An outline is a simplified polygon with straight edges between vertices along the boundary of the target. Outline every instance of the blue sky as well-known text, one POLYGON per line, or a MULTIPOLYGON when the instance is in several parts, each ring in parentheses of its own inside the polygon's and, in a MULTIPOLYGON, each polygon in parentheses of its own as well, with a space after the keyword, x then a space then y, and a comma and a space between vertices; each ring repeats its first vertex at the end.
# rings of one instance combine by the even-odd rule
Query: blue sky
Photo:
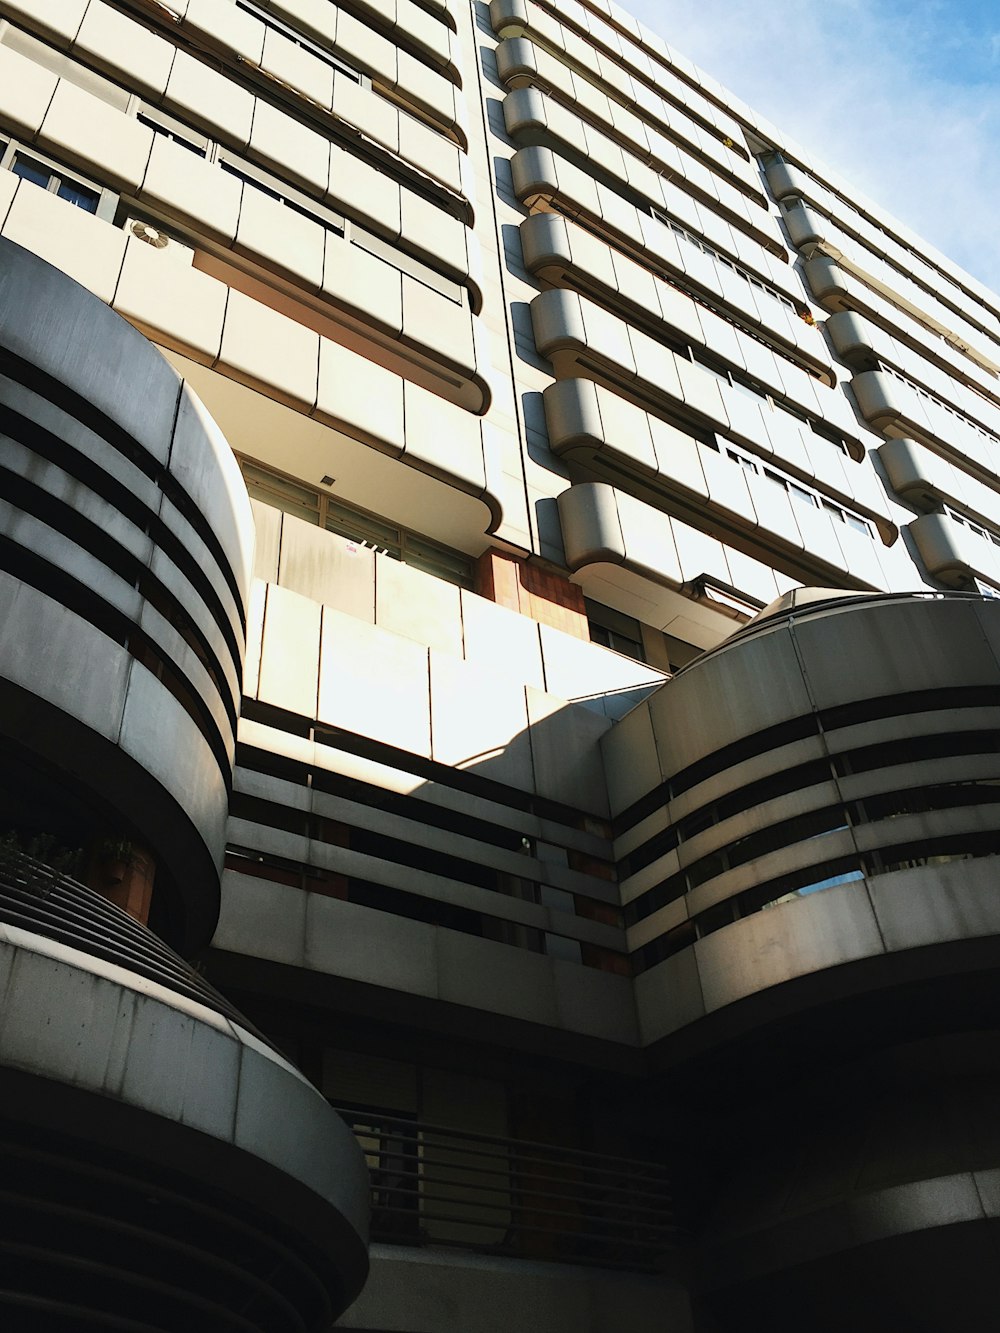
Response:
POLYGON ((627 8, 671 44, 981 280, 1000 291, 1000 4, 985 0, 798 0, 794 5, 757 0, 623 0, 627 8))

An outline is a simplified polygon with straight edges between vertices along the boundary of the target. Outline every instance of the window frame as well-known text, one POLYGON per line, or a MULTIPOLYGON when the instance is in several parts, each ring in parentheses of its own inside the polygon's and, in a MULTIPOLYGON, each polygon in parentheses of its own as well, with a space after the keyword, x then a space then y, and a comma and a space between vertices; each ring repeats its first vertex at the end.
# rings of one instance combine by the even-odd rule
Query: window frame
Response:
POLYGON ((0 168, 14 174, 14 165, 18 155, 37 162, 49 172, 49 180, 45 186, 24 176, 19 178, 79 208, 59 194, 59 190, 64 182, 69 182, 96 196, 97 203, 95 209, 81 209, 86 213, 103 221, 114 223, 120 197, 117 192, 106 188, 74 168, 68 168, 56 159, 33 146, 12 136, 8 138, 0 137, 0 168))
POLYGON ((648 664, 647 652, 642 633, 642 623, 637 619, 606 605, 585 597, 584 604, 591 641, 643 665, 648 664), (630 647, 639 651, 629 651, 630 647))
POLYGON ((336 53, 282 20, 276 15, 250 0, 234 0, 234 7, 254 17, 267 28, 276 32, 332 68, 335 76, 340 75, 359 86, 373 89, 370 75, 355 66, 336 53))
POLYGON ((475 557, 365 509, 252 458, 236 453, 236 458, 251 497, 311 524, 340 538, 389 557, 459 588, 475 591, 475 557), (312 507, 307 503, 288 494, 289 508, 275 502, 285 486, 316 500, 314 520, 301 512, 312 507), (330 525, 338 509, 344 514, 339 527, 330 525), (355 536, 340 529, 353 527, 361 535, 355 536), (247 476, 247 469, 263 477, 247 476), (437 553, 441 558, 437 565, 434 558, 437 553))
POLYGON ((767 463, 723 438, 719 443, 719 451, 722 456, 737 464, 746 472, 754 473, 780 487, 790 500, 828 513, 832 519, 836 519, 874 541, 879 535, 877 525, 870 519, 830 498, 824 493, 785 473, 772 463, 767 463))

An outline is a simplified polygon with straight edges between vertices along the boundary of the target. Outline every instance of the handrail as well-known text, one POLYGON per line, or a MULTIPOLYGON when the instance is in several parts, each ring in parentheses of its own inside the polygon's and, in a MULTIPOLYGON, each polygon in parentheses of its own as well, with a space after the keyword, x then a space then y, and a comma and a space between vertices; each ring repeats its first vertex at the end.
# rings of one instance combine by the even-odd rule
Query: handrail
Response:
POLYGON ((372 1184, 372 1236, 376 1240, 399 1244, 461 1247, 487 1253, 646 1272, 661 1272, 669 1265, 680 1235, 673 1208, 668 1171, 663 1165, 584 1149, 460 1130, 374 1111, 336 1107, 353 1130, 368 1160, 372 1184))
POLYGON ((346 1119, 356 1118, 364 1124, 368 1115, 379 1124, 390 1124, 417 1131, 422 1135, 440 1134, 451 1139, 490 1143, 502 1146, 515 1146, 521 1149, 537 1149, 547 1155, 559 1153, 592 1159, 595 1163, 599 1162, 634 1167, 642 1172, 655 1171, 665 1172, 666 1168, 659 1164, 643 1160, 601 1153, 572 1146, 509 1138, 434 1124, 375 1111, 367 1112, 354 1108, 334 1107, 346 1119))
POLYGON ((189 963, 168 947, 158 936, 94 890, 21 851, 0 846, 0 923, 7 923, 111 963, 205 1006, 246 1030, 273 1049, 273 1043, 255 1027, 189 963))

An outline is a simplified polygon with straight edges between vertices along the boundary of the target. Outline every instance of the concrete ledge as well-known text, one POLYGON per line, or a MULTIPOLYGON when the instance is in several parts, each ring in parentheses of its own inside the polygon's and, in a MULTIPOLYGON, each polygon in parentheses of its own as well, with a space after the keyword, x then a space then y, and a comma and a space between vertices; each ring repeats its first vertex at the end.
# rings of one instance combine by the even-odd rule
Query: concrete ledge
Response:
POLYGON ((691 1333, 693 1326, 689 1297, 679 1283, 669 1278, 465 1254, 440 1250, 374 1245, 371 1252, 372 1272, 364 1293, 337 1323, 337 1329, 389 1333, 408 1333, 417 1327, 424 1333, 548 1333, 605 1333, 619 1329, 637 1333, 691 1333))

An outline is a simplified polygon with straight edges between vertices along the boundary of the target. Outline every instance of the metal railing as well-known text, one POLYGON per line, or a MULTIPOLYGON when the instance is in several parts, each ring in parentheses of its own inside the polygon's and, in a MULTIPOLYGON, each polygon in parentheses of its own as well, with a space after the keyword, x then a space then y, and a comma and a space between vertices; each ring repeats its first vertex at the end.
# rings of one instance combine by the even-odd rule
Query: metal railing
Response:
POLYGON ((399 1117, 337 1107, 364 1150, 372 1179, 372 1239, 392 1244, 453 1246, 520 1258, 650 1272, 663 1272, 679 1240, 668 1173, 662 1165, 551 1145, 459 1131, 399 1117))
POLYGON ((271 1047, 272 1043, 190 965, 146 927, 92 889, 19 850, 0 845, 0 922, 9 923, 122 967, 201 1004, 245 1028, 271 1047))

